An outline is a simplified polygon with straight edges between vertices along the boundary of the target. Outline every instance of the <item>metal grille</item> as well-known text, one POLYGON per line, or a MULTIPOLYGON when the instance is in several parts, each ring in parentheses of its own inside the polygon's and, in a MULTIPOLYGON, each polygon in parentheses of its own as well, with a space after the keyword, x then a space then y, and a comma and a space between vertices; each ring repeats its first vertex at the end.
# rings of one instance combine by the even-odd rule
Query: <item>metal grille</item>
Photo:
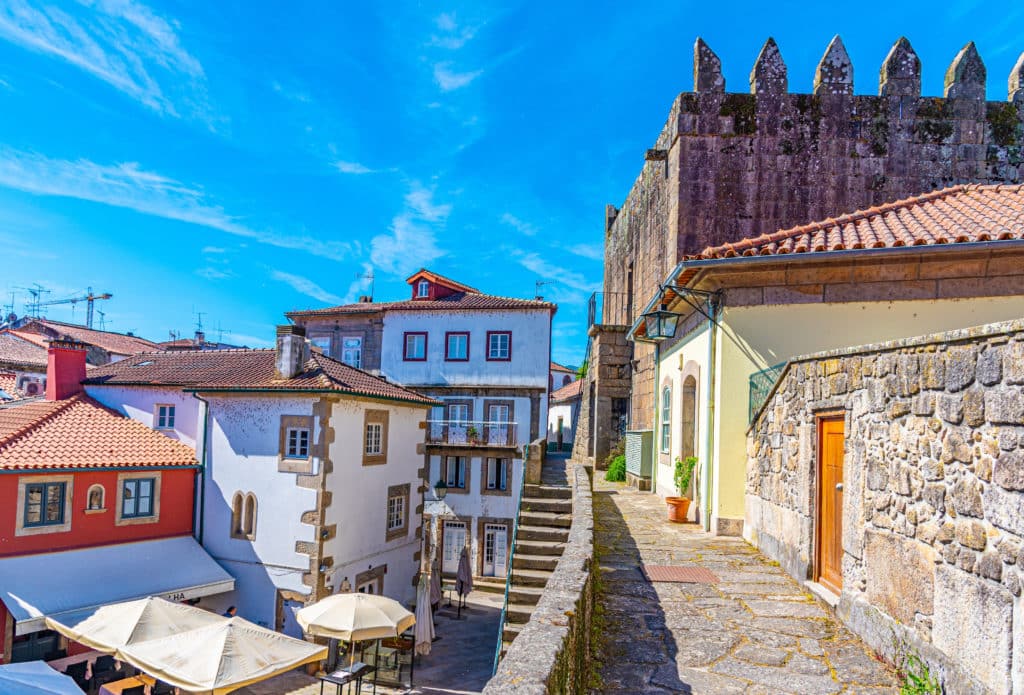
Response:
POLYGON ((645 576, 650 582, 693 583, 718 583, 718 577, 707 568, 695 566, 671 566, 643 565, 642 569, 645 576))
POLYGON ((748 420, 752 422, 755 416, 767 398, 772 388, 782 372, 785 362, 750 375, 749 384, 749 407, 748 420))
POLYGON ((625 433, 626 445, 625 450, 627 471, 635 476, 646 477, 651 477, 651 463, 653 435, 653 431, 648 430, 644 431, 629 431, 625 433))

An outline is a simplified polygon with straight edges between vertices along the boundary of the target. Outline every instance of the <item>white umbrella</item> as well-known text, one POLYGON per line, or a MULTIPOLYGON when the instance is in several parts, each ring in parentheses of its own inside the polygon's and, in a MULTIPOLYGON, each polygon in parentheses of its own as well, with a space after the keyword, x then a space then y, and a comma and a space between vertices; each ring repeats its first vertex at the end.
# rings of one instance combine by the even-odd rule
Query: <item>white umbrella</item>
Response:
POLYGON ((416 619, 414 639, 416 654, 425 655, 430 653, 432 643, 435 633, 430 603, 430 588, 427 574, 421 573, 417 589, 415 619, 416 619))
POLYGON ((441 573, 438 567, 437 559, 435 559, 430 572, 430 602, 432 606, 439 604, 442 598, 441 573))
POLYGON ((128 645, 119 650, 117 656, 159 680, 187 691, 221 695, 291 670, 304 664, 324 659, 327 655, 327 648, 295 639, 256 625, 238 617, 227 619, 220 617, 217 623, 177 634, 128 645))
POLYGON ((456 579, 456 592, 461 596, 465 596, 473 590, 473 577, 469 561, 467 548, 463 546, 459 561, 456 579))
POLYGON ((309 634, 333 638, 343 641, 362 641, 396 637, 415 624, 416 617, 395 600, 379 595, 357 593, 333 594, 296 612, 297 621, 309 634))
POLYGON ((82 695, 83 693, 72 678, 58 672, 42 661, 30 662, 0 665, 0 691, 5 695, 82 695))

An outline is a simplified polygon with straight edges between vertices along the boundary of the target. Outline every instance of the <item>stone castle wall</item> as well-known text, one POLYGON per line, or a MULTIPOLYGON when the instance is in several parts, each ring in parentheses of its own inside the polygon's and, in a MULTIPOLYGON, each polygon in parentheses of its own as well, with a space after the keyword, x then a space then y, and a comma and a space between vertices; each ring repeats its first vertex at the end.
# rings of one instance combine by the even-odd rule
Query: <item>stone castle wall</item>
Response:
MULTIPOLYGON (((629 325, 654 295, 658 286, 681 259, 715 245, 846 213, 962 182, 994 183, 1024 181, 1024 55, 1010 75, 1008 101, 985 101, 986 70, 972 42, 957 55, 947 72, 944 98, 920 96, 920 61, 905 38, 896 43, 881 67, 878 96, 853 95, 853 67, 838 36, 830 45, 816 72, 813 94, 789 94, 786 66, 774 41, 766 42, 750 76, 750 93, 726 93, 719 58, 699 39, 695 47, 695 91, 678 95, 662 131, 646 156, 647 160, 620 210, 610 205, 606 211, 605 293, 631 293, 630 315, 605 321, 629 325)), ((640 362, 633 380, 631 429, 650 428, 653 414, 653 347, 638 343, 634 357, 640 362)))
POLYGON ((901 651, 917 652, 942 679, 947 692, 1024 692, 1024 620, 1021 591, 1024 580, 1024 324, 1024 320, 853 349, 791 362, 748 434, 746 536, 800 580, 814 577, 817 456, 817 418, 820 413, 846 412, 842 533, 842 592, 838 616, 881 654, 898 661, 901 651))

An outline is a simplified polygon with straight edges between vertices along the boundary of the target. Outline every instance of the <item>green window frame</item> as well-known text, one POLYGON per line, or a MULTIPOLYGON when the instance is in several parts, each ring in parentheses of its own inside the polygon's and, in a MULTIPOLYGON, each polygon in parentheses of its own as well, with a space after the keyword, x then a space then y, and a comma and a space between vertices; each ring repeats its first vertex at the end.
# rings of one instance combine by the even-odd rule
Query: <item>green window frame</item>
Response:
POLYGON ((121 518, 126 519, 151 517, 155 515, 155 499, 156 478, 135 478, 123 481, 123 488, 121 518))
POLYGON ((66 482, 52 482, 50 483, 26 483, 25 491, 24 528, 30 528, 63 525, 65 520, 65 500, 66 482))

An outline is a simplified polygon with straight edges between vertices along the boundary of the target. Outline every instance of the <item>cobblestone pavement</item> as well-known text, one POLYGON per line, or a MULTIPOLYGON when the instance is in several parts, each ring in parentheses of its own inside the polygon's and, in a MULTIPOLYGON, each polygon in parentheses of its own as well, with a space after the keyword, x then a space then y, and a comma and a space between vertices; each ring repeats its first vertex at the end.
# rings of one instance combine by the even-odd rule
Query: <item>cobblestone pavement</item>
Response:
POLYGON ((693 524, 673 524, 667 521, 665 506, 658 495, 637 492, 621 484, 604 482, 600 471, 594 481, 595 543, 600 554, 606 624, 600 693, 795 693, 803 695, 834 693, 896 693, 896 676, 789 576, 740 538, 712 537, 693 524), (641 562, 658 565, 700 565, 712 571, 720 580, 718 584, 648 583, 637 566, 641 562))

